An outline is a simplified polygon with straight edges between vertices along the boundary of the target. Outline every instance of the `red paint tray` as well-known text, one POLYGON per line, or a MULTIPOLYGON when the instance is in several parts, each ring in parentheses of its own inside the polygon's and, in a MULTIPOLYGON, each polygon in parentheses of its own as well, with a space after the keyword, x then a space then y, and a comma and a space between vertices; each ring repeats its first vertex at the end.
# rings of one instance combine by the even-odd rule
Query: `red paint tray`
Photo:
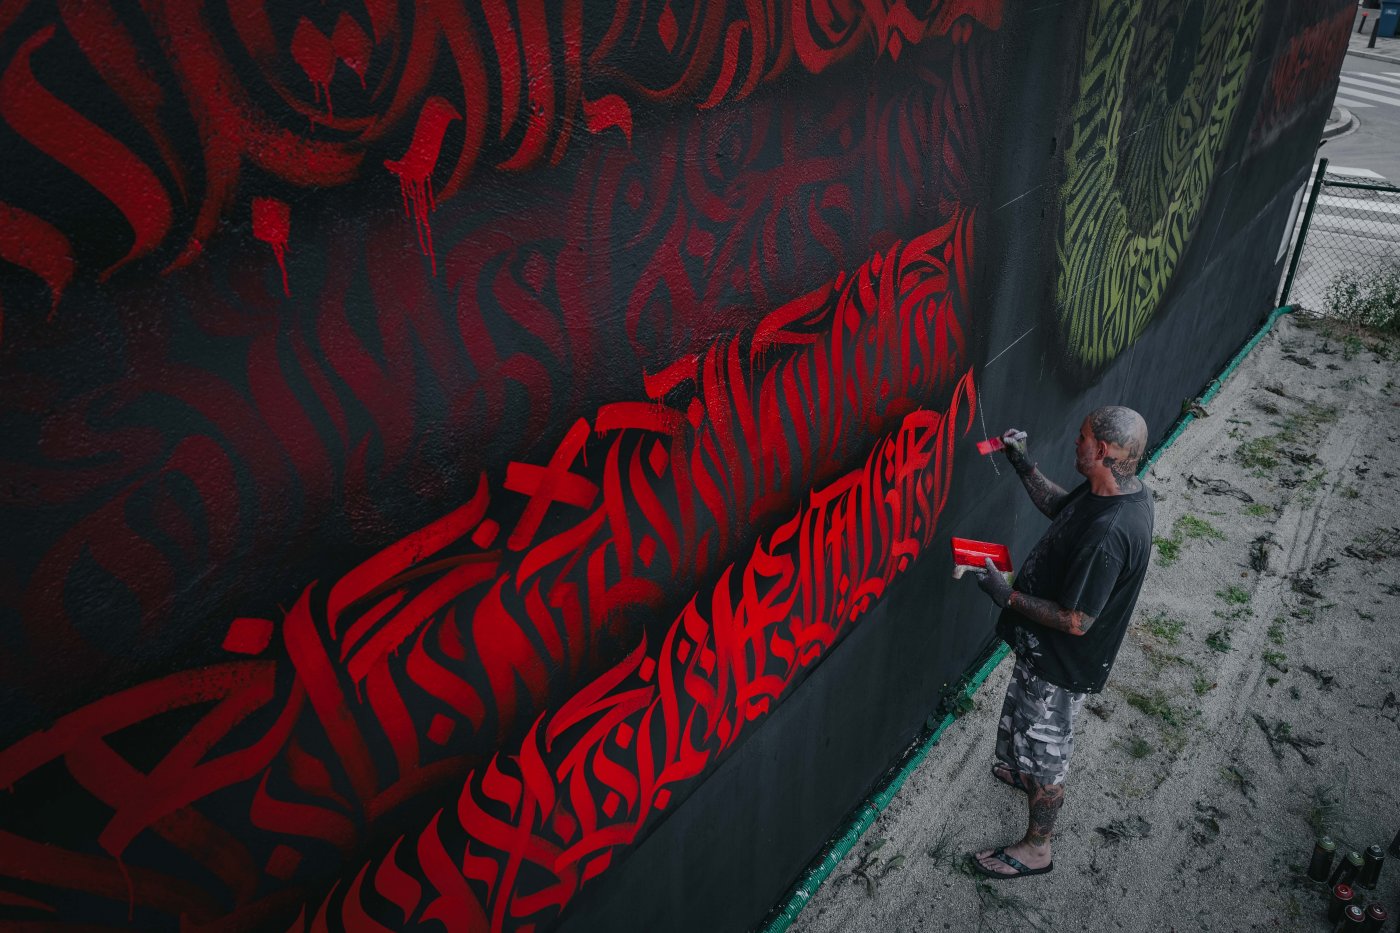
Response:
POLYGON ((959 579, 967 569, 981 570, 985 569, 985 560, 990 558, 996 568, 1009 578, 1013 570, 1008 547, 1002 544, 957 537, 951 537, 951 547, 954 565, 953 576, 959 579))

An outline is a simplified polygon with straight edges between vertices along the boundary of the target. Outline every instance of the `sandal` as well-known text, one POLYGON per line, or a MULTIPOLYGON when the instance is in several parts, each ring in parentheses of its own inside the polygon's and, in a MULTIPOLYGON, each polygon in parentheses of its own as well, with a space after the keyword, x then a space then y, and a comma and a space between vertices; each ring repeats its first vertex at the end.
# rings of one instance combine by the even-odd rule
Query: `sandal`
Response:
POLYGON ((1014 872, 1006 873, 998 872, 984 867, 974 853, 970 856, 973 868, 986 877, 997 879, 1011 879, 1048 873, 1053 870, 1053 860, 1044 867, 1033 869, 1029 868, 1012 856, 1007 855, 1004 848, 998 848, 991 853, 991 857, 1012 868, 1014 872))
POLYGON ((1002 783, 1023 793, 1029 794, 1031 790, 1023 781, 1019 772, 1013 770, 999 762, 992 766, 991 771, 993 777, 1002 783), (1001 772, 1001 768, 1005 770, 1007 777, 1001 772))

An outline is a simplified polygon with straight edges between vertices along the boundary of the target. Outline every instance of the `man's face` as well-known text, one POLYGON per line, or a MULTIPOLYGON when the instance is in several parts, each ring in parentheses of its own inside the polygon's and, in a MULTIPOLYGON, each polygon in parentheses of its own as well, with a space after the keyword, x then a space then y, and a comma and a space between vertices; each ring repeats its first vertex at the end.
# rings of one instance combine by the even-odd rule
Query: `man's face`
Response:
POLYGON ((1076 470, 1082 475, 1087 477, 1102 459, 1099 450, 1099 443, 1092 431, 1089 418, 1086 417, 1081 426, 1078 438, 1076 442, 1076 470))

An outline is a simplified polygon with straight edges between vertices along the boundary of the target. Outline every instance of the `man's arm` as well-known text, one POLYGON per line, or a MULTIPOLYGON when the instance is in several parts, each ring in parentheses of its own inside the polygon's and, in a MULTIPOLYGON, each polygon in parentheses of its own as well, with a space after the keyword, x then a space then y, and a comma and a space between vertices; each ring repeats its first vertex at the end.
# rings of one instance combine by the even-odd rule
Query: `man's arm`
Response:
POLYGON ((1084 635, 1094 623, 1096 619, 1080 611, 1066 609, 1051 600, 1035 597, 1014 590, 1009 594, 1008 607, 1040 625, 1076 636, 1084 635))
POLYGON ((1061 509, 1068 493, 1040 472, 1037 465, 1028 460, 1025 433, 1011 428, 1002 437, 1006 456, 1017 473, 1033 503, 1046 516, 1053 519, 1061 509))
POLYGON ((1066 609, 1054 601, 1031 596, 1013 589, 988 557, 978 579, 979 585, 993 600, 999 606, 1012 609, 1021 615, 1043 626, 1077 636, 1085 634, 1095 622, 1095 617, 1078 610, 1066 609))

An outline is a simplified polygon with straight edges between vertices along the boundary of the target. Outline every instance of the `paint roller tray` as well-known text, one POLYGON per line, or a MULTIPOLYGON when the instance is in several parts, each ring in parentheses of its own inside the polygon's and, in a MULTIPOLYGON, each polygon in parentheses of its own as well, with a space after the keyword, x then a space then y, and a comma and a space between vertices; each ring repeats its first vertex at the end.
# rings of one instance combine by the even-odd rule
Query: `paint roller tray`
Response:
POLYGON ((984 568, 986 559, 990 558, 996 568, 1009 578, 1013 570, 1008 547, 1002 544, 957 537, 951 537, 951 547, 954 565, 953 576, 959 579, 967 569, 980 570, 984 568))

